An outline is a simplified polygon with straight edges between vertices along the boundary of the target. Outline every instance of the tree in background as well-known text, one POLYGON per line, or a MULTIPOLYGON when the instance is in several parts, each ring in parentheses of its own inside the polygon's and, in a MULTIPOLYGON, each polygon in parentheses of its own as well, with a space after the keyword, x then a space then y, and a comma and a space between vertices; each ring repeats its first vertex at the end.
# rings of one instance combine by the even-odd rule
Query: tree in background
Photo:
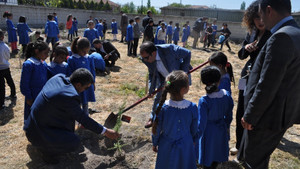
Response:
POLYGON ((244 0, 241 4, 240 10, 241 8, 241 10, 245 10, 246 6, 246 4, 244 0))
POLYGON ((121 9, 124 13, 136 13, 136 7, 133 2, 129 2, 131 3, 127 3, 122 6, 121 9))
POLYGON ((107 0, 106 3, 104 6, 104 10, 106 11, 110 11, 112 9, 109 3, 108 2, 107 0))
POLYGON ((99 8, 101 11, 104 7, 104 5, 103 0, 101 0, 99 4, 99 8))
POLYGON ((173 7, 184 8, 186 8, 192 6, 190 5, 184 5, 180 3, 173 3, 167 6, 173 7))
POLYGON ((147 7, 148 9, 151 8, 151 1, 149 0, 147 2, 147 7))

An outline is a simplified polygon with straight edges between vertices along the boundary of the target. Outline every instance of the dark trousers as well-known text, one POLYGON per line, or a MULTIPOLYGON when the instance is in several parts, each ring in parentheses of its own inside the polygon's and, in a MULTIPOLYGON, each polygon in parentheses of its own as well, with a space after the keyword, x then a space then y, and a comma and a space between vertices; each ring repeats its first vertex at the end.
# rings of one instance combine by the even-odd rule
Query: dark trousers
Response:
POLYGON ((22 55, 25 56, 25 52, 27 47, 27 44, 22 44, 22 55))
POLYGON ((224 44, 224 42, 230 51, 231 49, 231 48, 228 41, 228 38, 226 38, 222 44, 221 42, 221 48, 220 49, 222 50, 224 44))
POLYGON ((244 167, 247 169, 268 169, 268 165, 270 158, 270 156, 274 150, 275 150, 287 129, 283 129, 279 131, 273 131, 266 129, 255 129, 250 131, 248 130, 244 130, 243 136, 240 149, 238 155, 238 159, 240 160, 244 160, 244 167))
POLYGON ((46 41, 48 44, 51 43, 53 49, 54 44, 57 42, 57 38, 55 37, 47 37, 46 41))
POLYGON ((137 50, 139 39, 140 38, 134 38, 133 49, 133 55, 136 56, 137 56, 137 50))
POLYGON ((130 40, 127 42, 128 46, 128 50, 127 54, 130 55, 132 55, 133 47, 133 41, 130 40))
POLYGON ((167 43, 170 44, 172 43, 172 34, 168 34, 170 35, 167 35, 168 40, 167 43))
POLYGON ((7 82, 7 83, 9 86, 11 90, 11 96, 15 96, 16 94, 15 85, 13 80, 11 76, 10 70, 8 67, 7 69, 1 70, 0 71, 0 106, 4 105, 5 97, 5 78, 7 82))
POLYGON ((239 149, 243 134, 244 129, 241 124, 241 118, 243 117, 244 113, 244 95, 243 97, 244 90, 239 90, 238 105, 237 104, 236 119, 236 148, 239 149))

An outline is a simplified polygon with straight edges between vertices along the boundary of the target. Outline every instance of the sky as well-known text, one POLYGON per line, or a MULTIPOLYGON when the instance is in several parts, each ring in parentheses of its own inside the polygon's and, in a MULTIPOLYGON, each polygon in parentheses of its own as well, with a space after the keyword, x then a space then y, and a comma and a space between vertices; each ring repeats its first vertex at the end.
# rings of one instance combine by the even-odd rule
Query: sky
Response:
MULTIPOLYGON (((180 1, 185 5, 189 4, 190 5, 205 5, 209 7, 216 5, 217 8, 230 9, 240 9, 241 3, 244 1, 246 2, 246 9, 253 1, 254 0, 151 0, 151 6, 154 6, 155 8, 159 8, 167 5, 173 3, 180 3, 180 1)), ((142 2, 143 1, 143 5, 146 6, 148 0, 112 0, 110 0, 114 2, 122 5, 129 2, 133 2, 136 6, 140 6, 142 2)), ((291 0, 292 6, 292 12, 299 12, 300 10, 300 0, 291 0)))

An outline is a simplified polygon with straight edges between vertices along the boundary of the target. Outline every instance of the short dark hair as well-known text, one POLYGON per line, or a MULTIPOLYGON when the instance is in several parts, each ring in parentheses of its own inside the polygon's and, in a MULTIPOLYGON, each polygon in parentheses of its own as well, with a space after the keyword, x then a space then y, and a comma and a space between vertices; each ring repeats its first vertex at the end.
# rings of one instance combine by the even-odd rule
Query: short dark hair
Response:
POLYGON ((50 14, 47 16, 48 20, 51 20, 55 17, 51 14, 50 14))
POLYGON ((129 24, 131 24, 135 21, 132 19, 131 19, 129 20, 129 24))
POLYGON ((19 19, 19 23, 26 23, 26 17, 24 16, 20 16, 19 19))
POLYGON ((140 47, 140 52, 145 52, 149 54, 153 54, 151 53, 158 50, 157 49, 154 43, 150 41, 147 41, 143 43, 140 47))
POLYGON ((139 15, 138 17, 137 15, 135 18, 135 21, 140 19, 139 15))
POLYGON ((93 44, 97 44, 101 43, 101 40, 97 39, 94 39, 92 43, 93 44))
POLYGON ((0 32, 0 38, 4 37, 4 33, 1 29, 0 32))
POLYGON ((84 86, 85 85, 86 85, 94 83, 94 78, 90 71, 88 69, 84 68, 78 68, 80 69, 76 69, 71 75, 70 78, 70 82, 73 84, 79 83, 84 86))
POLYGON ((80 38, 81 37, 76 37, 72 43, 71 45, 71 49, 72 53, 78 54, 78 52, 86 48, 90 48, 90 43, 88 39, 84 37, 80 38))
POLYGON ((152 11, 150 10, 148 10, 147 13, 148 14, 152 13, 152 11))
POLYGON ((289 0, 260 0, 260 6, 262 11, 265 11, 267 7, 267 6, 271 6, 274 10, 278 12, 278 13, 283 15, 283 14, 287 13, 291 14, 291 1, 289 0))

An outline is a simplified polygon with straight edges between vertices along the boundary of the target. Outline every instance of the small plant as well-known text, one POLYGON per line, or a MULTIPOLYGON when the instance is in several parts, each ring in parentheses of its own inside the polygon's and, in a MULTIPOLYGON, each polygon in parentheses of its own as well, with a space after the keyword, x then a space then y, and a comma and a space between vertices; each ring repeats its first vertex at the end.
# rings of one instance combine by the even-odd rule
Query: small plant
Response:
MULTIPOLYGON (((120 129, 122 125, 121 117, 123 113, 123 111, 125 108, 125 106, 126 102, 124 102, 120 108, 119 106, 119 110, 117 116, 117 121, 113 129, 114 131, 119 132, 120 129)), ((107 149, 110 150, 118 150, 120 152, 122 151, 122 147, 126 146, 127 145, 129 144, 121 144, 121 138, 119 138, 115 144, 114 142, 114 146, 110 148, 107 149)))

